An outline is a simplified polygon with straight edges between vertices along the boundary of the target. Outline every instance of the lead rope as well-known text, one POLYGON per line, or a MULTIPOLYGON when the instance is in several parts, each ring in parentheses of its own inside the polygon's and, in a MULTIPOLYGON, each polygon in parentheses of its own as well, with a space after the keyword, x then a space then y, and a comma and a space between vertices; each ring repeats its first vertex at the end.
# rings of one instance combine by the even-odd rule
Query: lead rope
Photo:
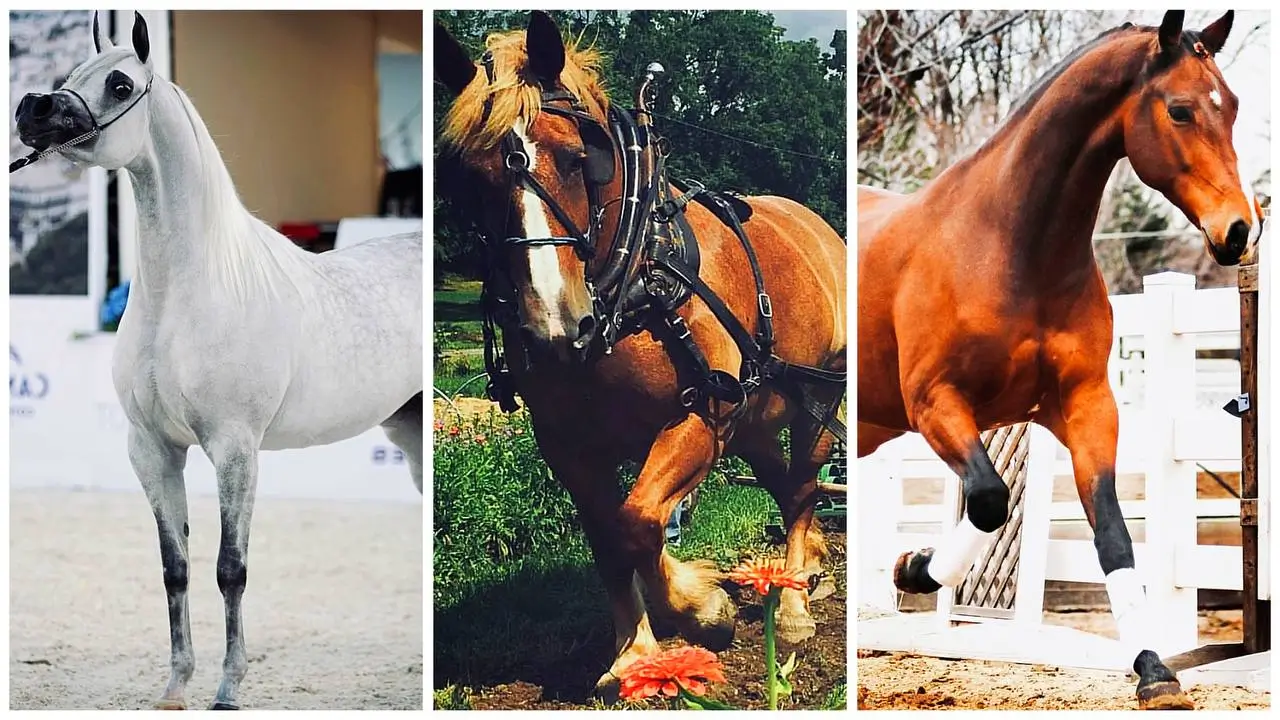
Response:
POLYGON ((96 128, 80 136, 56 146, 53 146, 42 151, 34 151, 30 154, 12 162, 9 167, 9 172, 12 173, 29 165, 44 159, 69 147, 77 145, 95 137, 100 133, 100 129, 96 128))

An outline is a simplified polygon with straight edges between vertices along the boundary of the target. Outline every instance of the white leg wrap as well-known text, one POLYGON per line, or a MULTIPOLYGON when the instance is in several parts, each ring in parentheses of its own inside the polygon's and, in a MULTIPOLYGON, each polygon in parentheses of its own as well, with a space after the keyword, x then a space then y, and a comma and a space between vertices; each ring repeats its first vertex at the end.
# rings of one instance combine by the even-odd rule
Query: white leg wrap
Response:
POLYGON ((1144 586, 1136 570, 1132 568, 1120 568, 1106 575, 1105 581, 1112 613, 1118 626, 1120 641, 1130 656, 1135 657, 1144 649, 1155 649, 1158 630, 1154 623, 1155 619, 1149 607, 1144 586))
POLYGON ((955 587, 962 581, 983 549, 992 538, 994 534, 978 530, 966 516, 951 530, 935 550, 927 569, 929 576, 936 582, 947 587, 955 587))

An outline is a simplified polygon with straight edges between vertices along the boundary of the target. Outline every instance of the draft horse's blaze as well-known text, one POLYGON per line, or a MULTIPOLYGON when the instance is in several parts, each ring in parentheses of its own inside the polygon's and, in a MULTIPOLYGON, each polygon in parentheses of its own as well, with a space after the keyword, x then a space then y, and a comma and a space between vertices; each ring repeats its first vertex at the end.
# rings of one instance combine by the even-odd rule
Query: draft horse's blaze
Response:
POLYGON ((1123 26, 1102 34, 1051 71, 979 150, 954 164, 919 191, 908 196, 868 187, 858 187, 859 456, 906 432, 917 431, 962 480, 968 513, 938 548, 903 555, 895 569, 895 583, 906 592, 929 592, 959 583, 990 536, 1008 517, 1008 491, 979 441, 983 430, 1030 420, 1047 427, 1070 451, 1079 497, 1095 534, 1095 546, 1122 641, 1132 652, 1140 708, 1191 707, 1174 676, 1155 653, 1165 639, 1147 601, 1114 487, 1118 416, 1107 373, 1113 326, 1107 293, 1092 250, 1091 237, 1103 191, 1113 167, 1126 156, 1142 181, 1166 196, 1202 231, 1209 254, 1227 266, 1250 259, 1262 226, 1256 204, 1242 188, 1231 134, 1238 102, 1213 59, 1226 43, 1234 19, 1231 11, 1200 31, 1184 30, 1182 11, 1169 11, 1158 27, 1123 26), (1000 269, 975 276, 971 268, 1000 269))
MULTIPOLYGON (((808 576, 821 566, 814 513, 817 471, 829 455, 834 436, 792 390, 812 382, 805 396, 822 408, 837 405, 844 392, 846 248, 840 236, 812 211, 784 198, 763 196, 732 200, 750 212, 723 219, 707 208, 730 202, 708 189, 697 203, 667 182, 664 166, 646 140, 647 115, 612 105, 599 84, 599 55, 564 40, 548 15, 534 11, 525 30, 492 34, 478 64, 443 26, 435 27, 434 76, 457 96, 444 123, 445 158, 469 181, 450 184, 471 194, 470 215, 485 229, 487 262, 485 290, 493 397, 511 410, 516 392, 528 406, 542 457, 573 498, 609 597, 615 630, 615 659, 597 689, 612 695, 623 667, 659 650, 639 590, 673 619, 687 638, 713 648, 725 647, 733 636, 736 611, 711 563, 679 562, 665 551, 662 529, 677 503, 702 481, 718 457, 742 455, 777 501, 788 526, 787 567, 808 576), (634 486, 624 499, 618 495, 617 470, 628 460, 643 463, 634 486), (676 209, 669 225, 652 219, 661 199, 676 209), (793 456, 787 462, 777 436, 789 424, 793 456), (780 383, 774 373, 785 369, 796 384, 780 383)), ((790 589, 784 593, 778 625, 786 638, 799 642, 815 632, 806 595, 790 589)))

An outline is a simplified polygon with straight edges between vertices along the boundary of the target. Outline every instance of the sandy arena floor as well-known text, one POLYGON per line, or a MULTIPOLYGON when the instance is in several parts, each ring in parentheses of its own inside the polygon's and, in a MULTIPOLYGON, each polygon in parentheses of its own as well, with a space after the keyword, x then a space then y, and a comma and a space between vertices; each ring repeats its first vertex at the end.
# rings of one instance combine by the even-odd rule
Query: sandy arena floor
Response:
MULTIPOLYGON (((422 506, 286 500, 259 497, 254 514, 244 617, 250 665, 239 698, 244 709, 423 709, 423 591, 422 506)), ((168 679, 169 635, 154 519, 142 494, 23 490, 10 492, 10 704, 12 709, 149 709, 168 679)), ((223 606, 214 575, 220 525, 216 497, 190 498, 191 554, 190 609, 197 667, 186 696, 190 708, 207 708, 218 683, 224 647, 223 606)))
MULTIPOLYGON (((1123 674, 1035 665, 932 658, 900 653, 858 651, 857 665, 858 706, 860 710, 1045 709, 1137 710, 1134 687, 1123 674)), ((1243 687, 1197 686, 1186 691, 1199 710, 1270 710, 1270 694, 1251 691, 1243 687)), ((1200 640, 1204 642, 1238 642, 1243 634, 1239 611, 1202 611, 1200 618, 1200 640)), ((1099 612, 1045 613, 1045 621, 1115 638, 1114 622, 1109 613, 1099 612)), ((876 613, 859 614, 860 619, 875 617, 876 613)))

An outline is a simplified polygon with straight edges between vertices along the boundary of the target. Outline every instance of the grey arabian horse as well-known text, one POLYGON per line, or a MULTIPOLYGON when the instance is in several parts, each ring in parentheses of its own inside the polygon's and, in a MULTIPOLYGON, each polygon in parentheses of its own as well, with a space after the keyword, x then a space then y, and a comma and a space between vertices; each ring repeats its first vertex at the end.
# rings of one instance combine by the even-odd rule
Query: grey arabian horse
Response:
POLYGON ((188 606, 188 511, 183 474, 189 446, 200 446, 216 470, 222 528, 216 575, 225 602, 226 656, 212 709, 235 709, 247 662, 241 615, 250 526, 258 475, 258 451, 312 446, 345 440, 379 424, 407 457, 414 482, 422 488, 423 289, 421 233, 393 236, 318 256, 301 250, 246 211, 205 125, 184 92, 153 72, 146 23, 137 15, 130 48, 114 47, 95 16, 93 27, 98 54, 75 69, 56 93, 26 95, 17 110, 21 141, 38 151, 55 151, 76 162, 127 171, 134 185, 139 216, 139 268, 119 330, 113 366, 114 385, 129 421, 128 455, 156 516, 170 624, 172 676, 156 707, 181 710, 194 665, 188 606))

